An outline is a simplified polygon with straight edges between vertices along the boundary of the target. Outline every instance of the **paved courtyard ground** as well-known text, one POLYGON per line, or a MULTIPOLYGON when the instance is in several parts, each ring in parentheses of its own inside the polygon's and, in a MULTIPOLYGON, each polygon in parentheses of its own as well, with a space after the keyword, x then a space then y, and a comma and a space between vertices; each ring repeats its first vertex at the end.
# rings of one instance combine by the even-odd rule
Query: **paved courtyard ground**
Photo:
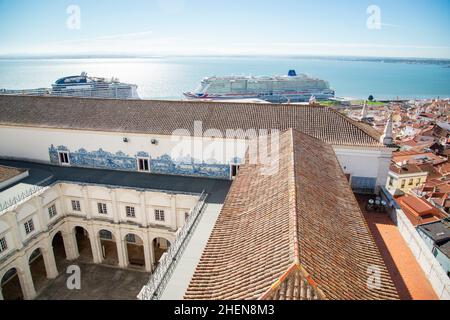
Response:
POLYGON ((425 275, 399 231, 397 227, 386 213, 366 212, 365 207, 368 197, 358 196, 357 198, 371 232, 390 273, 392 279, 402 300, 437 300, 438 298, 425 275))
POLYGON ((66 284, 67 280, 70 275, 63 272, 54 280, 49 281, 47 287, 40 291, 36 300, 135 300, 137 295, 149 278, 150 274, 145 272, 119 269, 120 268, 94 264, 89 264, 81 262, 74 262, 73 264, 80 266, 81 272, 81 290, 69 290, 66 284))

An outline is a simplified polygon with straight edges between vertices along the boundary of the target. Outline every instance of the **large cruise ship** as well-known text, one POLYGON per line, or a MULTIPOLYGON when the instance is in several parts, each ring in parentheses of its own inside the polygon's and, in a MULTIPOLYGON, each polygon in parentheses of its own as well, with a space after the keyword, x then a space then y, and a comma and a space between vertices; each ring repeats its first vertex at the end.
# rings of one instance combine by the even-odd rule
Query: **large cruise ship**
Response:
POLYGON ((203 79, 199 87, 195 91, 182 93, 189 99, 209 99, 213 100, 222 99, 247 99, 256 98, 265 100, 271 102, 301 102, 308 101, 312 98, 319 100, 324 100, 334 98, 335 92, 330 87, 327 81, 311 77, 304 74, 297 75, 295 70, 290 70, 287 76, 275 76, 271 77, 263 76, 255 77, 251 76, 247 77, 243 76, 209 77, 203 79))
POLYGON ((139 98, 137 92, 137 85, 133 84, 122 83, 116 78, 109 79, 97 77, 89 77, 84 71, 78 76, 70 76, 59 79, 52 85, 51 95, 62 96, 90 97, 103 98, 130 99, 134 99, 139 98))
POLYGON ((26 89, 22 90, 12 90, 0 89, 0 94, 25 95, 44 95, 70 97, 110 98, 113 99, 139 99, 137 92, 137 85, 134 84, 122 83, 116 78, 106 79, 108 78, 92 77, 88 76, 84 71, 81 75, 64 77, 59 79, 53 84, 51 88, 26 89))

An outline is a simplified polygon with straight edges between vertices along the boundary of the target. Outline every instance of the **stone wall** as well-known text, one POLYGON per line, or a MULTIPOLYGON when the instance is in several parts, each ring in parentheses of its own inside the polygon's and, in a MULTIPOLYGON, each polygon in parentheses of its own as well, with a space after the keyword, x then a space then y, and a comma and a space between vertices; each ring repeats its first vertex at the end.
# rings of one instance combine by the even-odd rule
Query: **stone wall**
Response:
POLYGON ((388 204, 388 211, 392 220, 397 226, 399 231, 411 250, 414 256, 424 272, 427 278, 430 282, 437 296, 442 300, 450 300, 450 279, 433 255, 425 242, 399 206, 384 186, 381 190, 381 196, 388 204))

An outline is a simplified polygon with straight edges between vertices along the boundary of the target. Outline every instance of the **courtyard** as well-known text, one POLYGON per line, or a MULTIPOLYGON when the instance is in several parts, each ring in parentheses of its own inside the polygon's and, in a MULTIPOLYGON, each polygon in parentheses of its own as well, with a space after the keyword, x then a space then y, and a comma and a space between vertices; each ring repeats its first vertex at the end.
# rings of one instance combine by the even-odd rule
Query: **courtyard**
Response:
POLYGON ((143 285, 148 281, 150 274, 145 272, 119 268, 105 265, 84 263, 77 260, 70 264, 79 266, 81 271, 80 276, 81 289, 67 289, 67 279, 72 276, 62 271, 56 279, 48 280, 47 284, 43 289, 39 291, 36 300, 135 300, 143 285))

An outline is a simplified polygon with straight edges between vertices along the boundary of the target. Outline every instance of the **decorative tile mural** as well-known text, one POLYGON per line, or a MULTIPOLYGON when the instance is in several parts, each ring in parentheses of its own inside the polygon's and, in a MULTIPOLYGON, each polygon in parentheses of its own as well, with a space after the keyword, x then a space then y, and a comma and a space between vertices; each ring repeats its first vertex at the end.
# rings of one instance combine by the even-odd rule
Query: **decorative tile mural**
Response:
POLYGON ((173 161, 171 157, 167 154, 160 157, 150 160, 150 169, 152 173, 168 174, 181 175, 188 175, 208 177, 223 178, 230 178, 230 166, 222 164, 200 163, 192 158, 189 162, 185 160, 183 161, 173 161))
MULTIPOLYGON (((70 165, 73 166, 88 167, 109 169, 122 170, 137 170, 137 163, 135 157, 131 157, 120 151, 114 154, 100 149, 96 151, 88 152, 86 149, 82 148, 77 151, 70 151, 69 154, 70 165)), ((51 163, 55 164, 59 164, 58 155, 58 151, 69 151, 67 147, 61 145, 55 148, 52 144, 49 149, 50 159, 51 163)))
MULTIPOLYGON (((87 167, 120 170, 137 171, 137 157, 146 157, 150 158, 150 173, 178 175, 194 176, 229 179, 230 175, 230 166, 227 164, 219 164, 212 160, 204 162, 195 161, 195 159, 187 157, 180 158, 175 161, 167 154, 157 158, 153 158, 146 152, 139 152, 133 157, 126 154, 121 151, 115 153, 107 152, 100 148, 99 150, 90 152, 83 148, 76 151, 71 151, 65 146, 58 146, 50 145, 49 150, 50 162, 53 164, 59 164, 58 151, 69 151, 70 166, 87 167)), ((233 163, 240 163, 241 158, 233 158, 233 163)))

